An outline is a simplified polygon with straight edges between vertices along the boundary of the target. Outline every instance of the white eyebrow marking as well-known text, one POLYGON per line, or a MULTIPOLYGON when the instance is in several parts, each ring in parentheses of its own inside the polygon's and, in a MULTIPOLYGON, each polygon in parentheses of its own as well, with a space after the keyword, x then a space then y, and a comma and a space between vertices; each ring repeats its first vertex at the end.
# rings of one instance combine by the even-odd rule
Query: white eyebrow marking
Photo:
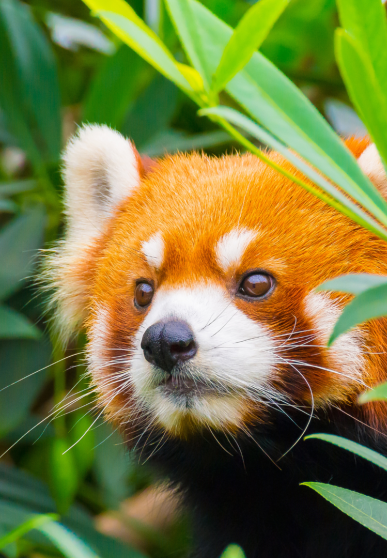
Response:
POLYGON ((163 261, 164 253, 164 242, 162 236, 160 232, 154 234, 150 239, 142 244, 142 250, 147 261, 149 265, 157 269, 161 267, 163 261))
POLYGON ((251 230, 244 228, 237 228, 221 237, 216 246, 216 252, 217 260, 221 268, 225 271, 232 265, 237 266, 240 262, 240 260, 251 241, 255 238, 257 233, 251 230))

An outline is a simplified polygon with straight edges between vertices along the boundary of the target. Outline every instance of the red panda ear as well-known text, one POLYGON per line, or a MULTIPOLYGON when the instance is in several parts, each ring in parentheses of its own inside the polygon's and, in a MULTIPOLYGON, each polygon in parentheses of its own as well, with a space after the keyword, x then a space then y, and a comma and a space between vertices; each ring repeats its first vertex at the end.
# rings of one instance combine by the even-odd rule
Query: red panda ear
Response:
POLYGON ((70 140, 64 155, 65 207, 67 218, 67 235, 73 238, 88 240, 100 234, 104 220, 110 217, 116 208, 139 184, 143 171, 140 158, 133 144, 117 132, 106 126, 91 125, 82 127, 74 138, 70 140))
POLYGON ((376 144, 371 144, 364 150, 358 159, 358 163, 365 175, 366 174, 379 190, 383 196, 387 198, 387 176, 385 168, 375 145, 376 144))

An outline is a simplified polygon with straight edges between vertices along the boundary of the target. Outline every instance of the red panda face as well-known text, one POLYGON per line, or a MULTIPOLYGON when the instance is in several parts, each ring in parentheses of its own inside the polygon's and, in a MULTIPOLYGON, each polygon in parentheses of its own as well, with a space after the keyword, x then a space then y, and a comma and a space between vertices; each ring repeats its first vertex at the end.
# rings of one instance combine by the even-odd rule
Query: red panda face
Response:
MULTIPOLYGON (((296 408, 307 415, 313 408, 349 402, 370 380, 372 364, 364 347, 370 334, 366 327, 345 334, 328 350, 325 345, 345 300, 332 294, 315 292, 315 287, 328 278, 351 272, 386 273, 387 255, 385 244, 272 170, 252 155, 235 155, 216 160, 197 155, 168 157, 145 176, 139 158, 130 143, 108 128, 86 128, 70 146, 66 154, 67 208, 69 224, 68 238, 53 262, 59 308, 63 325, 85 322, 89 338, 89 368, 107 416, 124 428, 139 420, 146 420, 174 436, 184 436, 201 429, 246 431, 252 423, 270 421, 270 414, 296 408)), ((291 170, 290 165, 275 153, 271 158, 291 170)))

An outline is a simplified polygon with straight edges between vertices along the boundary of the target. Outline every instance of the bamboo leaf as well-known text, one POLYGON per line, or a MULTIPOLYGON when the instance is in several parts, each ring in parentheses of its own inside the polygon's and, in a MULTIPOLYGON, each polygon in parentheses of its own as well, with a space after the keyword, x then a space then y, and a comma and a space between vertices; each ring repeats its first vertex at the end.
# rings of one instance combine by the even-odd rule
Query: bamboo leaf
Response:
POLYGON ((376 275, 363 273, 353 274, 343 275, 327 281, 320 285, 316 290, 321 291, 327 290, 334 291, 344 292, 349 294, 358 295, 370 288, 387 283, 387 276, 376 275))
MULTIPOLYGON (((336 32, 335 41, 336 58, 344 81, 350 97, 374 141, 383 160, 387 170, 387 96, 385 91, 383 91, 370 62, 362 50, 362 45, 345 31, 339 28, 336 32)), ((384 50, 387 51, 387 41, 384 50)))
POLYGON ((334 207, 352 219, 381 237, 385 239, 387 231, 371 218, 360 208, 350 200, 329 182, 306 163, 270 134, 247 117, 235 110, 227 107, 215 107, 213 108, 200 110, 198 114, 202 114, 221 117, 234 124, 240 127, 258 140, 263 142, 282 154, 309 178, 323 189, 330 197, 325 196, 318 190, 311 185, 301 181, 294 176, 290 177, 299 184, 330 205, 334 207))
POLYGON ((200 75, 203 81, 204 87, 207 91, 209 88, 210 76, 207 67, 207 63, 197 25, 196 17, 188 0, 165 0, 169 13, 171 19, 174 23, 177 32, 188 58, 192 65, 200 75))
POLYGON ((14 310, 5 306, 0 306, 0 338, 4 339, 17 338, 22 338, 39 339, 42 335, 39 329, 28 320, 25 316, 14 310))
MULTIPOLYGON (((245 110, 286 145, 292 148, 371 212, 382 223, 387 224, 387 203, 371 182, 362 172, 354 157, 321 115, 294 84, 261 54, 256 51, 244 69, 229 82, 226 88, 227 92, 240 103, 245 110)), ((224 48, 232 34, 232 30, 200 3, 194 0, 190 0, 197 18, 202 39, 202 43, 206 45, 206 53, 210 71, 214 72, 219 62, 224 48)))
POLYGON ((370 390, 365 392, 360 395, 358 399, 358 404, 363 404, 374 401, 387 401, 387 383, 383 383, 370 390))
POLYGON ((19 526, 12 530, 11 532, 0 538, 0 549, 18 540, 30 531, 34 529, 38 529, 45 524, 59 518, 59 516, 52 514, 47 514, 43 515, 36 515, 24 522, 19 526))
POLYGON ((381 454, 362 445, 342 437, 328 434, 314 434, 306 437, 305 436, 305 440, 314 439, 325 441, 355 454, 380 467, 387 471, 387 458, 382 455, 381 454))
POLYGON ((169 79, 184 90, 190 91, 191 87, 179 70, 171 53, 159 38, 137 15, 131 6, 123 0, 83 0, 104 22, 111 30, 142 57, 169 79))
POLYGON ((288 4, 290 0, 261 0, 253 5, 243 16, 225 47, 218 66, 213 77, 212 87, 211 88, 213 92, 218 92, 223 89, 228 82, 246 65, 254 53, 261 45, 269 33, 273 26, 288 4))
POLYGON ((386 503, 364 495, 346 489, 331 485, 315 482, 301 483, 311 488, 342 511, 357 521, 383 538, 387 539, 387 505, 386 503))
POLYGON ((369 320, 385 316, 387 315, 387 284, 385 283, 366 290, 354 298, 350 303, 346 305, 343 311, 335 325, 328 343, 330 345, 342 334, 359 324, 369 320))

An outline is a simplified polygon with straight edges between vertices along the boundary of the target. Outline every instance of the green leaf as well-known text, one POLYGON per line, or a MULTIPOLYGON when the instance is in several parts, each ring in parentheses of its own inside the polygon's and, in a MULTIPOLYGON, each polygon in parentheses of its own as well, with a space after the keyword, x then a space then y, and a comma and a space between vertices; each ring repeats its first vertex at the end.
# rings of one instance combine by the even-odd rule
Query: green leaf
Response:
POLYGON ((205 89, 209 90, 210 76, 207 66, 207 63, 204 51, 204 44, 202 44, 195 15, 189 0, 165 0, 169 13, 170 17, 174 24, 178 35, 188 58, 192 65, 202 77, 205 89))
POLYGON ((114 508, 118 507, 119 503, 129 495, 129 490, 127 481, 129 472, 130 463, 128 453, 119 434, 109 425, 101 422, 95 430, 96 442, 95 452, 94 471, 96 477, 99 484, 103 490, 106 506, 114 508))
POLYGON ((346 489, 331 485, 314 482, 309 482, 302 485, 310 487, 342 511, 369 529, 387 540, 387 504, 383 502, 367 496, 346 489))
POLYGON ((16 0, 3 0, 0 4, 0 84, 0 103, 6 114, 7 122, 11 132, 17 139, 21 148, 25 150, 39 172, 44 161, 58 161, 61 145, 61 121, 59 88, 56 64, 51 48, 43 33, 32 17, 29 7, 16 0))
POLYGON ((86 94, 82 107, 83 111, 83 120, 88 122, 106 124, 120 130, 125 115, 139 93, 149 80, 152 71, 138 55, 126 45, 122 45, 113 56, 107 57, 97 74, 93 79, 89 90, 86 94))
MULTIPOLYGON (((317 189, 311 185, 299 180, 295 175, 289 175, 288 177, 330 205, 334 207, 352 219, 386 240, 386 230, 381 227, 378 223, 371 218, 360 208, 350 200, 346 196, 312 168, 270 134, 247 117, 233 109, 226 107, 215 107, 213 108, 200 110, 199 114, 217 116, 226 120, 238 126, 260 141, 263 142, 282 154, 300 170, 315 183, 319 185, 330 197, 325 196, 317 189)), ((261 156, 256 147, 252 143, 249 146, 251 150, 261 156)), ((278 168, 279 172, 285 172, 279 166, 278 168)))
POLYGON ((359 324, 369 320, 385 316, 387 315, 387 284, 383 284, 364 291, 353 299, 350 303, 346 305, 342 313, 336 323, 328 343, 330 345, 341 335, 353 327, 359 324))
POLYGON ((79 477, 74 457, 71 451, 67 451, 70 445, 69 442, 61 438, 54 438, 50 446, 49 457, 49 483, 52 494, 57 505, 58 512, 62 515, 66 513, 74 499, 78 486, 79 477))
POLYGON ((25 534, 34 529, 38 529, 45 524, 59 518, 54 514, 47 514, 45 515, 38 515, 31 518, 27 520, 9 533, 4 536, 0 538, 0 549, 22 538, 25 534))
POLYGON ((0 273, 0 300, 6 298, 13 292, 21 288, 23 281, 32 273, 34 266, 34 258, 36 259, 37 251, 42 245, 45 222, 45 215, 43 209, 39 207, 15 219, 0 231, 0 259, 3 263, 0 273))
POLYGON ((39 528, 40 531, 45 534, 61 552, 66 558, 98 558, 98 555, 84 542, 67 528, 60 524, 55 522, 42 524, 39 528))
POLYGON ((387 276, 376 275, 364 273, 357 274, 353 274, 343 275, 327 281, 317 287, 316 291, 324 291, 326 290, 344 292, 349 294, 358 295, 371 288, 387 283, 387 276))
POLYGON ((235 545, 229 545, 223 553, 221 557, 222 558, 245 558, 245 555, 243 551, 239 546, 235 545))
POLYGON ((138 149, 142 151, 142 146, 152 138, 156 134, 167 128, 175 113, 176 109, 178 96, 177 97, 178 90, 174 84, 161 75, 156 75, 147 88, 141 93, 125 118, 121 128, 122 133, 132 139, 136 145, 138 149))
POLYGON ((37 186, 37 182, 35 180, 28 179, 6 183, 0 183, 0 197, 10 196, 34 190, 37 186))
POLYGON ((69 434, 69 443, 72 447, 69 453, 72 453, 75 461, 79 478, 83 479, 90 469, 93 463, 94 455, 95 439, 94 430, 92 430, 93 420, 89 414, 85 414, 84 408, 79 410, 73 413, 72 412, 69 418, 70 427, 69 434))
MULTIPOLYGON (((317 110, 293 83, 261 54, 256 51, 244 69, 229 82, 226 88, 227 92, 235 99, 258 121, 285 144, 298 153, 360 203, 383 223, 387 225, 387 203, 370 181, 362 172, 354 157, 317 110)), ((196 0, 191 0, 196 15, 203 42, 206 46, 206 53, 210 71, 214 72, 217 66, 224 48, 232 33, 231 29, 196 0)))
POLYGON ((369 60, 372 66, 382 91, 387 92, 387 27, 386 10, 381 1, 377 0, 337 0, 337 4, 341 25, 360 45, 362 50, 369 60))
MULTIPOLYGON (((383 91, 370 62, 363 51, 361 43, 356 40, 345 31, 338 29, 335 36, 335 42, 336 56, 339 67, 349 95, 361 118, 370 133, 387 168, 387 96, 386 91, 383 91)), ((384 50, 387 51, 387 41, 384 50)), ((385 73, 387 74, 387 64, 385 73)))
POLYGON ((328 442, 341 448, 351 452, 384 469, 387 471, 387 458, 382 455, 381 454, 362 445, 342 437, 328 434, 315 434, 304 437, 305 440, 316 439, 328 442))
POLYGON ((0 390, 0 437, 12 430, 25 419, 46 379, 46 371, 41 369, 45 368, 49 364, 51 355, 51 346, 44 337, 41 341, 27 340, 0 340, 0 360, 2 364, 0 390), (34 374, 29 378, 25 380, 25 384, 21 390, 17 382, 30 374, 34 374), (33 373, 40 370, 37 374, 33 373))
POLYGON ((371 390, 364 392, 359 396, 358 401, 359 404, 363 404, 374 401, 387 401, 387 383, 382 383, 371 390))
POLYGON ((260 0, 253 5, 244 15, 235 30, 224 50, 220 61, 214 75, 211 89, 215 92, 222 90, 229 81, 245 66, 252 56, 255 51, 259 48, 269 33, 273 26, 288 4, 290 0, 260 0))
POLYGON ((176 62, 170 52, 159 38, 137 15, 133 9, 123 0, 83 0, 104 22, 119 37, 142 57, 155 67, 160 72, 184 90, 190 91, 191 87, 178 69, 176 62))
POLYGON ((10 308, 0 305, 0 338, 6 339, 15 338, 22 338, 39 339, 42 335, 40 330, 35 326, 23 315, 10 308))

